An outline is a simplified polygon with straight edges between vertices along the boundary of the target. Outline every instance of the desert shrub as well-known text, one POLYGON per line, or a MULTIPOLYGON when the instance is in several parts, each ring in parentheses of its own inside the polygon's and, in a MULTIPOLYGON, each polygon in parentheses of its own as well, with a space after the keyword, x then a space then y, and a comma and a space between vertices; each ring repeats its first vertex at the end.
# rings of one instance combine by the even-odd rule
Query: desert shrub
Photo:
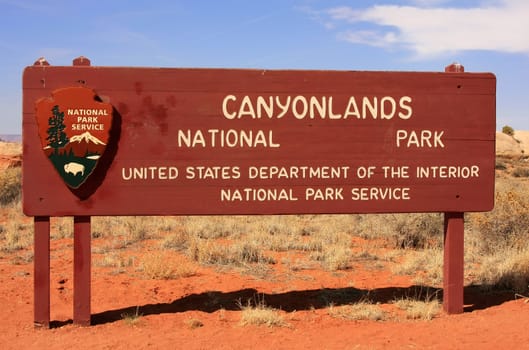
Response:
POLYGON ((292 221, 293 217, 289 216, 264 216, 259 221, 255 227, 257 231, 265 233, 271 235, 277 235, 290 236, 294 235, 293 223, 292 221))
POLYGON ((479 236, 482 254, 490 254, 498 250, 513 249, 523 249, 528 246, 529 230, 529 194, 525 186, 504 182, 497 182, 497 189, 495 197, 495 207, 491 212, 475 214, 469 216, 471 224, 479 236))
POLYGON ((404 249, 410 248, 419 249, 440 247, 442 243, 443 223, 442 214, 436 213, 427 213, 425 214, 388 214, 366 215, 359 215, 355 227, 355 234, 367 239, 372 239, 381 238, 386 239, 393 247, 404 249))
POLYGON ((510 136, 514 136, 514 129, 511 127, 507 125, 502 127, 502 133, 503 133, 510 136))
POLYGON ((513 176, 516 177, 529 177, 529 168, 521 167, 517 167, 519 168, 514 169, 512 173, 513 176))
POLYGON ((74 229, 73 220, 71 217, 60 217, 54 218, 51 222, 51 231, 50 233, 52 238, 56 239, 67 238, 72 238, 74 229))
POLYGON ((193 260, 199 263, 204 264, 227 264, 229 260, 225 257, 228 255, 227 251, 227 247, 223 245, 218 245, 208 240, 193 237, 190 241, 189 245, 186 252, 189 257, 193 260))
POLYGON ((133 242, 141 241, 142 240, 153 237, 157 233, 156 220, 151 217, 145 217, 142 216, 138 217, 131 217, 123 218, 123 222, 127 231, 127 237, 133 242))
POLYGON ((509 289, 523 294, 529 290, 529 249, 517 251, 510 249, 500 251, 495 254, 487 256, 484 259, 477 277, 477 282, 483 286, 493 289, 509 289))
POLYGON ((19 201, 21 197, 21 169, 18 167, 14 168, 8 168, 1 172, 0 173, 0 205, 4 206, 19 201))
POLYGON ((498 170, 505 170, 507 169, 507 165, 504 161, 500 160, 497 159, 495 163, 495 169, 498 170))
POLYGON ((436 247, 441 246, 443 229, 443 223, 442 214, 412 214, 408 215, 399 215, 393 226, 394 230, 395 230, 394 237, 395 246, 399 248, 423 248, 436 247))
POLYGON ((333 244, 331 245, 324 245, 321 251, 314 252, 310 254, 310 258, 313 260, 319 261, 324 268, 330 271, 344 270, 349 269, 352 267, 351 263, 352 253, 351 249, 347 246, 333 244))
POLYGON ((434 285, 438 285, 442 283, 443 273, 443 251, 440 249, 429 249, 425 250, 419 251, 414 254, 408 254, 406 258, 399 264, 397 264, 392 268, 392 272, 399 275, 411 275, 415 276, 414 283, 420 284, 421 283, 426 283, 434 285))
POLYGON ((18 250, 24 249, 30 247, 33 243, 33 237, 32 226, 28 224, 15 221, 10 221, 5 228, 1 235, 0 248, 1 251, 12 252, 18 250))
POLYGON ((254 225, 250 226, 249 233, 247 239, 257 244, 264 249, 280 252, 282 251, 295 250, 305 250, 305 244, 310 238, 310 234, 308 230, 303 230, 303 226, 298 230, 295 229, 297 224, 295 222, 292 217, 281 216, 273 217, 265 217, 254 225), (304 236, 308 236, 308 238, 304 240, 304 236))
POLYGON ((190 238, 187 232, 183 230, 177 230, 169 234, 165 235, 162 241, 161 246, 162 248, 173 249, 178 251, 185 250, 188 246, 190 238))
POLYGON ((351 248, 351 235, 341 232, 337 232, 333 226, 324 226, 318 231, 314 233, 312 237, 305 243, 306 251, 311 251, 310 259, 321 263, 322 267, 330 271, 344 270, 352 268, 351 262, 353 255, 351 248))

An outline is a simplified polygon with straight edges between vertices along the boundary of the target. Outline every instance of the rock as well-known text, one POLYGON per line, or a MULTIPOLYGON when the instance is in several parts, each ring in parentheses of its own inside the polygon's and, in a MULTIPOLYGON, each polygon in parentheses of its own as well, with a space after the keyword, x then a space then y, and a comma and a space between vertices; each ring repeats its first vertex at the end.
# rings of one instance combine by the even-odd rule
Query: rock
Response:
POLYGON ((514 136, 515 139, 520 142, 520 147, 523 152, 523 154, 528 155, 529 155, 529 131, 515 131, 514 136))
POLYGON ((522 149, 520 143, 513 137, 501 132, 496 132, 496 155, 503 156, 518 156, 522 155, 522 149))

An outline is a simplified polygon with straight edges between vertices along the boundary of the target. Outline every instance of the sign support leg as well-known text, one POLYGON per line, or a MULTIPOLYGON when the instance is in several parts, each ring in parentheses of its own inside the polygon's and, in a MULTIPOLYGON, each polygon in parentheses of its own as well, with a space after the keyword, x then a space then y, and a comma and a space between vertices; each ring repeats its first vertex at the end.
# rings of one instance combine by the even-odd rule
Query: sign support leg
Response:
POLYGON ((44 216, 34 217, 34 323, 35 327, 42 327, 49 328, 50 322, 50 217, 44 216))
POLYGON ((444 248, 443 291, 443 309, 449 314, 455 314, 462 313, 464 304, 463 296, 464 286, 464 213, 460 212, 448 212, 444 214, 444 248))
POLYGON ((74 324, 84 326, 89 326, 91 321, 90 301, 91 297, 91 288, 90 284, 91 280, 91 231, 90 216, 74 216, 74 301, 73 320, 74 324))

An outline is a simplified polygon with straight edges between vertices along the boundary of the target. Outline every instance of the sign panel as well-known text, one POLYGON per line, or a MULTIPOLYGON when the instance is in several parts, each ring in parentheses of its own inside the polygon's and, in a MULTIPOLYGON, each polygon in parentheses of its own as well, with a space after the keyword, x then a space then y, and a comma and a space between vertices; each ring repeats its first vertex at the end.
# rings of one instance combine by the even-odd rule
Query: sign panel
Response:
POLYGON ((495 151, 495 76, 489 73, 368 72, 350 71, 270 71, 266 70, 32 66, 25 69, 23 80, 23 139, 24 145, 23 200, 24 212, 30 216, 265 214, 487 211, 493 208, 495 151), (61 161, 49 162, 50 154, 62 155, 61 161), (82 139, 84 147, 71 147, 77 138, 82 139), (66 130, 63 135, 57 131, 61 121, 66 130))

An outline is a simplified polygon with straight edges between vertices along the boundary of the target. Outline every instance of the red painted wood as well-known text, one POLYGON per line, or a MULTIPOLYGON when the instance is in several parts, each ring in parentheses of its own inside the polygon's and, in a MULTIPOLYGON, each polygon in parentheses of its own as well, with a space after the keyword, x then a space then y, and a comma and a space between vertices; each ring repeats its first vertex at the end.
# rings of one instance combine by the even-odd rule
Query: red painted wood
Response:
POLYGON ((450 73, 323 71, 270 71, 262 70, 80 67, 35 67, 26 67, 23 78, 24 190, 24 212, 28 215, 72 216, 79 215, 169 215, 417 212, 446 212, 487 211, 493 207, 494 189, 495 115, 495 77, 488 73, 450 73), (98 165, 98 169, 80 190, 69 190, 46 158, 39 140, 35 115, 35 102, 41 98, 49 98, 55 89, 81 85, 93 89, 103 101, 113 105, 117 122, 113 128, 113 142, 98 165), (373 98, 410 96, 413 100, 413 116, 408 120, 364 120, 296 119, 291 111, 280 119, 252 119, 230 120, 222 116, 222 100, 231 93, 241 99, 247 95, 253 101, 259 96, 280 96, 333 97, 333 110, 344 110, 350 96, 373 98), (178 130, 258 130, 271 131, 280 148, 178 147, 178 130), (350 166, 349 178, 329 179, 251 179, 247 175, 251 166, 350 166), (418 178, 412 173, 409 179, 383 178, 381 166, 409 166, 413 171, 417 166, 479 166, 479 177, 471 179, 450 179, 418 178), (299 200, 269 201, 221 201, 221 189, 290 189, 299 200), (398 129, 409 131, 442 130, 445 148, 396 147, 395 136, 398 129), (412 200, 351 200, 350 190, 358 187, 410 187, 412 200), (180 176, 173 180, 156 179, 129 181, 124 179, 123 171, 142 167, 176 167, 180 176), (196 180, 185 177, 188 167, 220 167, 240 169, 241 178, 196 180), (344 200, 304 200, 307 187, 318 189, 343 188, 344 200), (377 169, 371 180, 354 177, 357 168, 374 165, 377 169))
POLYGON ((89 66, 91 65, 91 61, 87 58, 83 56, 80 56, 76 58, 72 61, 73 66, 89 66))
POLYGON ((90 325, 91 315, 90 307, 91 291, 91 225, 89 216, 76 216, 74 219, 74 302, 73 319, 75 324, 85 326, 90 325))
POLYGON ((36 327, 43 327, 48 328, 50 324, 50 217, 38 216, 34 218, 34 323, 36 327))
POLYGON ((43 57, 41 57, 35 61, 34 64, 36 66, 49 66, 49 62, 43 57))
POLYGON ((464 213, 458 212, 453 212, 449 213, 445 213, 444 222, 444 247, 443 292, 443 307, 446 312, 450 314, 462 313, 464 305, 463 295, 464 289, 464 213))
POLYGON ((458 63, 452 63, 452 64, 445 67, 445 72, 456 73, 460 73, 464 72, 464 66, 458 63))

